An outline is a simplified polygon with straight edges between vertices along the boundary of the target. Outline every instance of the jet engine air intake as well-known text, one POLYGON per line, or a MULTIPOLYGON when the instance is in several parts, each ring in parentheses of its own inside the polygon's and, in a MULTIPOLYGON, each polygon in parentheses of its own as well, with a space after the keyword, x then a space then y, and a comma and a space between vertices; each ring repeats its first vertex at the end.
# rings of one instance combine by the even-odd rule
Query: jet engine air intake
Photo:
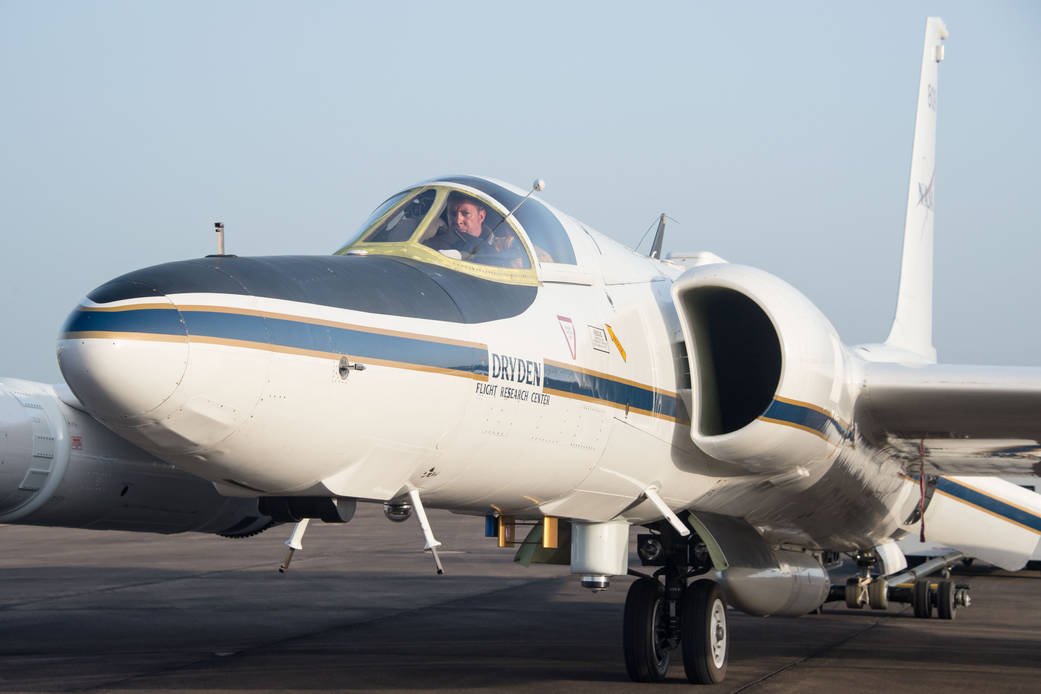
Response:
POLYGON ((688 268, 673 284, 672 293, 686 343, 691 382, 691 439, 698 447, 715 458, 772 476, 780 483, 810 483, 815 466, 828 464, 848 436, 851 396, 847 378, 847 354, 832 326, 815 305, 791 285, 761 270, 724 262, 688 268))
POLYGON ((698 428, 703 435, 721 435, 741 429, 767 410, 778 385, 781 369, 781 354, 777 334, 762 308, 744 294, 729 288, 709 286, 694 288, 683 295, 685 313, 691 322, 695 346, 699 407, 698 428))

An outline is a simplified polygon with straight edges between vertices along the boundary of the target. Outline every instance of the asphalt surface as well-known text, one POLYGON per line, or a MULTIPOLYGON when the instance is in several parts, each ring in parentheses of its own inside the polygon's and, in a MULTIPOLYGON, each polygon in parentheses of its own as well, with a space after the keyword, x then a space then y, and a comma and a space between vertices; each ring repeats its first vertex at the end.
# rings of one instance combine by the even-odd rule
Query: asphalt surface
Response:
MULTIPOLYGON (((621 646, 622 606, 630 579, 616 579, 610 590, 592 595, 561 567, 521 567, 483 535, 483 519, 431 512, 435 532, 444 543, 445 576, 437 577, 414 518, 400 525, 387 522, 378 506, 360 506, 357 518, 345 526, 313 524, 287 575, 277 573, 290 529, 284 525, 255 538, 238 541, 203 535, 163 536, 13 526, 0 528, 0 691, 232 692, 285 691, 321 692, 520 691, 619 692, 688 687, 677 654, 668 681, 660 685, 635 684, 626 679, 621 646)), ((974 604, 951 621, 915 619, 907 606, 892 606, 888 612, 851 611, 834 602, 822 614, 794 619, 750 617, 731 611, 732 648, 728 678, 721 686, 697 688, 705 692, 792 692, 833 690, 845 692, 916 692, 984 686, 989 693, 1041 690, 1041 572, 975 572, 958 580, 972 584, 974 604)))

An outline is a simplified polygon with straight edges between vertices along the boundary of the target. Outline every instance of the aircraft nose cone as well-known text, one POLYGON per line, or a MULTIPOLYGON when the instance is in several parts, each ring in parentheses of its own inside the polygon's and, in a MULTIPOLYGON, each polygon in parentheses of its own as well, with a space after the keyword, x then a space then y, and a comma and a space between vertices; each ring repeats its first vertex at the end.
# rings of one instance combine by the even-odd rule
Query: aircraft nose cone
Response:
POLYGON ((188 334, 180 312, 167 296, 152 290, 147 297, 107 303, 86 300, 70 314, 59 338, 58 351, 59 366, 68 385, 88 410, 101 419, 132 425, 137 420, 145 418, 169 399, 183 379, 189 360, 188 334))

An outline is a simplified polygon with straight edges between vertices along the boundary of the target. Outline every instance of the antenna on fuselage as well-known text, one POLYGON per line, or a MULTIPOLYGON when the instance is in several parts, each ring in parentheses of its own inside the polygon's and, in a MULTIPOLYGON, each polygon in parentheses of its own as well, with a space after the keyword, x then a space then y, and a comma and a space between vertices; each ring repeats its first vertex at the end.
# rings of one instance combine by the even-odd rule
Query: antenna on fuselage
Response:
POLYGON ((208 255, 205 257, 235 257, 225 253, 224 224, 221 222, 213 222, 214 230, 218 236, 218 253, 214 255, 208 255))
MULTIPOLYGON (((678 221, 663 212, 659 215, 656 233, 652 243, 652 246, 648 254, 649 258, 660 259, 665 229, 666 219, 670 219, 675 222, 678 221)), ((653 221, 633 248, 634 251, 638 249, 654 225, 653 221)))
POLYGON ((649 255, 649 257, 656 259, 660 259, 666 222, 666 215, 663 211, 660 216, 656 232, 649 255))
POLYGON ((546 182, 542 179, 536 179, 533 183, 531 189, 514 208, 509 211, 507 215, 500 220, 492 230, 490 237, 494 237, 497 230, 509 217, 513 216, 516 211, 528 200, 533 193, 541 191, 546 188, 546 182))
POLYGON ((222 222, 214 222, 215 231, 218 235, 218 254, 222 256, 225 255, 224 232, 224 226, 222 222))

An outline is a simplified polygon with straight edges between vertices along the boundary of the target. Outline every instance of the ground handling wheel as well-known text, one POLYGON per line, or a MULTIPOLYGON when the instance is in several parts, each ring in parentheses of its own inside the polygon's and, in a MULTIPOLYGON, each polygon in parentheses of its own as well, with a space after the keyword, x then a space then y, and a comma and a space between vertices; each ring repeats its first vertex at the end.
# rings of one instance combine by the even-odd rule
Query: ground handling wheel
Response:
POLYGON ((716 582, 709 580, 699 580, 688 586, 684 593, 681 604, 680 621, 682 634, 681 643, 685 671, 689 681, 698 684, 711 684, 723 681, 727 670, 729 651, 729 636, 726 605, 721 588, 716 582))
POLYGON ((623 645, 627 673, 634 682, 656 682, 665 679, 670 660, 668 637, 668 618, 663 585, 653 578, 639 578, 630 586, 625 603, 623 633, 623 645))
POLYGON ((947 579, 939 582, 937 593, 937 615, 940 619, 949 620, 953 620, 956 615, 957 604, 956 599, 956 590, 953 581, 947 579))
POLYGON ((932 616, 932 598, 930 592, 930 583, 928 579, 918 579, 913 586, 912 601, 915 617, 922 618, 928 618, 932 616))
POLYGON ((845 600, 846 604, 849 609, 859 609, 863 606, 862 595, 859 578, 852 577, 847 579, 845 586, 845 600))
POLYGON ((871 608, 877 610, 886 610, 888 607, 888 585, 884 577, 879 576, 872 580, 868 587, 868 603, 871 608))

